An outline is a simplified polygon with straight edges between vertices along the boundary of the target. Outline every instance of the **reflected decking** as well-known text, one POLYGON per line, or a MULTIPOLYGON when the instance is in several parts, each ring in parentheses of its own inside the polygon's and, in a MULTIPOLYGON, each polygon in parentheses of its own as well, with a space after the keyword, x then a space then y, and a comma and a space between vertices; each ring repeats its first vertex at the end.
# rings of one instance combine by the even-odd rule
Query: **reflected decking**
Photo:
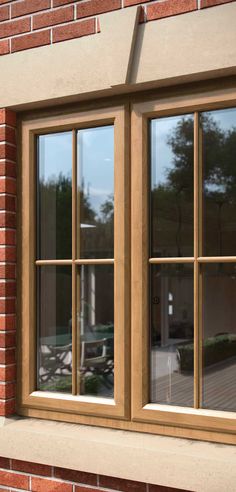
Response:
MULTIPOLYGON (((236 358, 232 359, 208 369, 205 373, 205 382, 203 388, 203 402, 202 407, 211 409, 229 411, 236 411, 236 393, 235 389, 236 383, 236 358)), ((170 376, 166 375, 152 381, 151 390, 151 401, 153 402, 174 405, 191 407, 193 398, 192 391, 192 375, 182 374, 174 371, 170 376)))

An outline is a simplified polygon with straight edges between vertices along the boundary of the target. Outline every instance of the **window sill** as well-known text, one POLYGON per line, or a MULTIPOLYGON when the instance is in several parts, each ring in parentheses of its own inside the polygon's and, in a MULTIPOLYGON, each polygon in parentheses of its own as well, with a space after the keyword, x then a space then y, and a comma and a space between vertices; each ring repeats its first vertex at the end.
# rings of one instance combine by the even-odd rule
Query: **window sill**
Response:
POLYGON ((0 456, 37 463, 50 465, 93 473, 155 484, 193 491, 208 492, 226 490, 230 492, 236 481, 236 450, 233 446, 154 435, 65 423, 28 418, 0 418, 0 456))

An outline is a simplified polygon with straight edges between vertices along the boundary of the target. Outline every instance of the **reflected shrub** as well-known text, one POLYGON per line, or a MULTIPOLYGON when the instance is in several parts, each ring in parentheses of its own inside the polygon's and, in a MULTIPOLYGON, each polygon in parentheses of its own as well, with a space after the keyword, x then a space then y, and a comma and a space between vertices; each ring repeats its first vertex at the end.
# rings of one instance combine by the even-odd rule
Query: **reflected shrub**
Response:
MULTIPOLYGON (((213 337, 208 338, 204 341, 203 348, 203 366, 208 367, 214 364, 221 362, 230 358, 236 356, 236 335, 230 335, 226 334, 224 335, 220 335, 213 337)), ((194 368, 194 346, 192 342, 191 344, 179 345, 177 351, 180 372, 193 372, 194 368)))

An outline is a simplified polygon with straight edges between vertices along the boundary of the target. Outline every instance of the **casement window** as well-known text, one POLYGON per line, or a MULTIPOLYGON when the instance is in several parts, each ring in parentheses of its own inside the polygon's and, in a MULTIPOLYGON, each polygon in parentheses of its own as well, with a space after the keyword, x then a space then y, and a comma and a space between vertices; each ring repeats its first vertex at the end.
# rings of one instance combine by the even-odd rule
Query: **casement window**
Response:
POLYGON ((126 108, 120 107, 111 109, 75 114, 61 118, 49 118, 22 123, 23 141, 22 193, 23 227, 22 256, 23 260, 22 281, 22 317, 23 353, 22 406, 52 410, 113 417, 126 417, 130 402, 127 397, 128 385, 125 375, 129 371, 127 359, 129 330, 129 247, 127 243, 129 232, 129 170, 126 160, 126 108))
POLYGON ((164 97, 154 101, 132 103, 131 112, 124 99, 124 105, 57 116, 51 115, 33 119, 22 117, 21 272, 21 339, 19 399, 19 414, 133 430, 228 442, 235 442, 236 389, 235 384, 236 349, 236 100, 233 93, 213 93, 200 95, 164 97))

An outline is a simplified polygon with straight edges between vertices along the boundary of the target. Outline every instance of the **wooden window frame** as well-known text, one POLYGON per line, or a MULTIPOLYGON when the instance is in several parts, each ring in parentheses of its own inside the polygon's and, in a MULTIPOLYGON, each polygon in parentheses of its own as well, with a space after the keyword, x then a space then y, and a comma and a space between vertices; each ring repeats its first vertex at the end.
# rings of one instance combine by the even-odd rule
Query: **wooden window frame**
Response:
POLYGON ((132 388, 136 388, 132 395, 132 420, 160 424, 169 426, 200 429, 209 431, 225 432, 235 434, 236 422, 236 412, 218 411, 199 408, 201 376, 201 359, 200 355, 202 334, 202 329, 199 310, 201 306, 199 292, 201 285, 200 265, 204 263, 217 262, 236 262, 236 257, 205 257, 201 256, 199 236, 199 226, 201 205, 200 174, 200 164, 201 154, 199 150, 200 138, 199 112, 217 109, 224 109, 236 106, 236 91, 225 91, 211 94, 207 93, 201 95, 173 97, 167 99, 134 104, 132 114, 131 124, 132 134, 131 158, 132 166, 132 192, 131 217, 132 233, 131 266, 132 276, 131 284, 132 300, 132 340, 131 344, 132 356, 132 388), (150 258, 148 249, 149 241, 149 199, 148 195, 149 185, 149 167, 148 144, 149 138, 148 123, 152 118, 172 116, 179 116, 190 113, 194 115, 194 256, 186 258, 150 258), (148 269, 150 264, 167 264, 192 263, 194 271, 194 408, 149 403, 149 386, 150 382, 149 361, 149 296, 148 269))
POLYGON ((94 415, 109 418, 126 418, 130 415, 129 400, 130 384, 126 375, 129 371, 130 305, 129 240, 129 181, 129 161, 127 108, 123 106, 107 109, 103 109, 76 113, 63 116, 54 116, 37 119, 22 121, 22 156, 21 179, 21 236, 22 240, 21 267, 21 345, 19 389, 18 396, 19 414, 23 408, 39 409, 56 412, 62 411, 90 416, 94 415), (76 181, 77 166, 76 131, 80 129, 110 125, 114 125, 114 237, 114 259, 91 260, 87 259, 78 259, 77 252, 77 199, 76 181), (76 269, 82 264, 114 264, 114 360, 115 364, 114 379, 114 398, 104 398, 81 395, 76 395, 79 375, 77 358, 79 338, 76 322, 77 303, 76 296, 76 269), (39 135, 72 130, 72 258, 68 260, 36 260, 36 186, 37 174, 36 137, 39 135), (43 265, 71 265, 72 271, 72 395, 67 394, 36 391, 37 371, 36 367, 37 353, 36 306, 36 269, 43 265))
MULTIPOLYGON (((147 123, 150 118, 158 116, 171 116, 236 106, 236 90, 234 84, 227 84, 223 90, 221 83, 202 84, 190 87, 185 86, 145 94, 118 97, 118 107, 114 98, 100 103, 84 103, 79 113, 67 108, 64 112, 59 107, 55 115, 51 111, 39 112, 38 116, 31 112, 22 115, 19 121, 21 153, 18 176, 18 321, 19 328, 18 343, 18 374, 17 411, 18 415, 54 420, 107 427, 118 429, 232 444, 236 444, 236 413, 186 408, 148 403, 149 364, 148 359, 149 350, 148 341, 148 312, 149 306, 147 292, 148 252, 147 247, 148 241, 148 140, 147 123), (116 345, 115 357, 120 361, 119 380, 120 396, 115 395, 116 404, 99 403, 99 399, 64 395, 57 398, 55 394, 46 394, 35 392, 35 360, 36 356, 35 319, 35 285, 32 281, 35 277, 35 203, 35 135, 70 129, 104 125, 115 121, 116 126, 115 139, 115 171, 119 176, 117 192, 121 199, 119 227, 117 221, 115 227, 115 243, 120 249, 121 255, 115 262, 119 261, 121 265, 119 278, 120 288, 117 283, 115 296, 119 295, 121 328, 116 345), (130 338, 130 316, 131 318, 131 341, 130 338), (132 287, 130 296, 130 277, 132 287)), ((194 203, 195 207, 195 223, 197 220, 196 211, 201 202, 195 189, 194 203)), ((199 257, 194 249, 194 257, 190 260, 194 265, 194 269, 199 268, 199 257)), ((197 174, 198 148, 194 150, 194 169, 197 174)), ((199 360, 195 349, 195 366, 199 372, 199 360)), ((195 379, 195 405, 198 392, 195 379)), ((195 292, 200 288, 195 282, 194 286, 195 292)), ((197 240, 197 232, 195 228, 194 235, 197 240)), ((199 138, 195 131, 194 139, 199 138)), ((198 341, 195 330, 195 342, 198 341)), ((195 320, 197 315, 195 307, 195 320)))

